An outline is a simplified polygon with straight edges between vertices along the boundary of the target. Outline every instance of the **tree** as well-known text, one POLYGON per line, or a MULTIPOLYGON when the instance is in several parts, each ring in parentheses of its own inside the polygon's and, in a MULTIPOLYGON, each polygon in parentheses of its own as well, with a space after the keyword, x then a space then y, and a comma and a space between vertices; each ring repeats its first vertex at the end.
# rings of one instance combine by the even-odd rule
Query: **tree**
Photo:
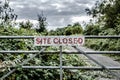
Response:
POLYGON ((72 28, 71 27, 73 26, 70 26, 66 27, 65 31, 65 35, 72 35, 72 28))
POLYGON ((0 24, 4 24, 2 25, 6 24, 10 24, 11 22, 12 21, 17 19, 17 15, 14 13, 14 9, 12 9, 9 5, 9 1, 7 0, 3 1, 4 2, 0 1, 0 24))
POLYGON ((78 34, 82 34, 83 32, 83 30, 80 24, 78 23, 74 23, 74 24, 70 26, 70 25, 65 28, 65 35, 69 35, 78 34))
POLYGON ((36 31, 40 33, 41 32, 47 31, 46 30, 46 24, 47 26, 46 18, 43 14, 43 13, 39 14, 38 15, 38 25, 36 31))
POLYGON ((99 35, 99 34, 101 31, 101 29, 99 25, 93 24, 89 24, 85 27, 84 34, 87 35, 99 35))
POLYGON ((22 28, 27 29, 31 29, 33 25, 29 20, 26 22, 20 22, 19 24, 21 29, 22 28))
POLYGON ((112 29, 116 28, 117 25, 116 24, 118 23, 118 19, 120 18, 119 14, 120 16, 120 0, 104 0, 101 2, 96 2, 95 7, 94 7, 91 9, 86 9, 86 10, 88 14, 93 16, 94 17, 98 19, 98 22, 102 23, 103 25, 104 23, 104 28, 114 28, 112 29))
POLYGON ((77 22, 72 25, 74 26, 81 26, 80 23, 77 22))
MULTIPOLYGON (((91 16, 96 19, 96 22, 92 25, 89 24, 89 26, 88 24, 85 30, 85 34, 89 35, 93 35, 97 33, 97 34, 102 35, 120 35, 120 0, 100 0, 103 2, 96 2, 95 6, 91 9, 86 9, 86 10, 89 15, 93 15, 91 16), (98 26, 95 25, 98 24, 98 26), (99 31, 100 29, 100 33, 99 31)), ((99 39, 101 40, 89 40, 87 45, 90 45, 92 49, 93 48, 94 48, 98 50, 98 49, 101 50, 119 50, 120 48, 118 45, 120 44, 120 40, 116 39, 116 40, 111 39, 107 39, 103 40, 99 39), (94 43, 96 44, 92 46, 92 43, 94 43)))
POLYGON ((83 29, 80 24, 81 23, 76 22, 78 23, 74 23, 73 26, 73 31, 72 29, 73 32, 71 33, 76 34, 82 34, 83 33, 83 29))

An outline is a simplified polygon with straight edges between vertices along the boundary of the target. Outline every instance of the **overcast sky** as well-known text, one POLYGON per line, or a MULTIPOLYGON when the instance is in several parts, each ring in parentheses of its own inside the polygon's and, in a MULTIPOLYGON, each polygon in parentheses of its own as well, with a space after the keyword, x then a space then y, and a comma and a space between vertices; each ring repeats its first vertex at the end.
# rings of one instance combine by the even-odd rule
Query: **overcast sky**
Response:
POLYGON ((85 10, 86 8, 90 8, 94 5, 97 0, 10 0, 10 5, 15 11, 15 12, 18 16, 18 21, 24 20, 28 19, 34 22, 35 22, 36 19, 37 21, 37 14, 41 13, 43 10, 44 15, 47 17, 48 27, 50 29, 54 29, 58 27, 63 27, 76 22, 82 23, 83 21, 88 22, 90 18, 86 15, 85 10))

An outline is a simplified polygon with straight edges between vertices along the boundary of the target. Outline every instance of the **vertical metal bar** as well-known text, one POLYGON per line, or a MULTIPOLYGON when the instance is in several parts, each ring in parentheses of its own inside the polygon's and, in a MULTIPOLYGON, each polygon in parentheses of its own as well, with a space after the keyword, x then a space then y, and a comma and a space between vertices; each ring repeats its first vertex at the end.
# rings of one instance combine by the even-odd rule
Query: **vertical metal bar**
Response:
POLYGON ((63 75, 62 77, 63 74, 62 73, 62 46, 60 46, 60 80, 62 80, 63 75))
MULTIPOLYGON (((35 57, 46 49, 47 48, 44 48, 40 50, 40 52, 34 55, 28 59, 24 61, 22 62, 24 63, 20 64, 22 66, 28 62, 35 57)), ((3 75, 0 79, 1 80, 5 79, 5 78, 17 70, 15 69, 12 70, 5 75, 3 75)))

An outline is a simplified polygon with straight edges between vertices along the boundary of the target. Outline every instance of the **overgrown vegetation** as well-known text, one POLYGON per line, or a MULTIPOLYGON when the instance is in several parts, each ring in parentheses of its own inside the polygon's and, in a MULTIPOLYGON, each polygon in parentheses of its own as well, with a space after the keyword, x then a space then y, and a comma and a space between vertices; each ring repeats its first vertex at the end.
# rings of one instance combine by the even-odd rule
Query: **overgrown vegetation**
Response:
MULTIPOLYGON (((17 54, 6 54, 2 53, 4 54, 0 54, 0 67, 5 67, 1 69, 0 70, 0 78, 8 72, 12 70, 13 69, 8 67, 12 67, 16 66, 19 67, 15 69, 18 69, 12 74, 6 78, 4 79, 7 80, 46 80, 50 79, 55 80, 59 80, 59 69, 50 70, 48 69, 22 69, 21 66, 19 66, 22 62, 28 58, 29 58, 35 54, 23 54, 25 53, 17 54)), ((46 27, 46 18, 42 15, 38 15, 38 19, 39 25, 38 23, 37 29, 32 28, 33 25, 32 24, 29 20, 27 22, 23 22, 19 23, 19 27, 21 28, 15 28, 12 24, 13 19, 14 15, 15 15, 13 10, 10 8, 9 3, 8 1, 3 4, 5 5, 1 5, 1 8, 4 7, 5 6, 6 8, 5 9, 3 8, 3 13, 5 12, 6 13, 5 15, 3 14, 1 13, 0 15, 4 17, 0 17, 1 21, 0 26, 0 36, 18 36, 16 35, 23 36, 34 36, 47 35, 46 27), (6 12, 6 9, 10 9, 13 11, 8 13, 6 12), (14 14, 12 18, 11 16, 13 14, 14 14), (9 15, 10 13, 11 15, 9 15), (10 24, 7 24, 8 23, 10 24)), ((40 47, 34 47, 33 44, 33 40, 31 39, 1 39, 0 42, 0 50, 37 50, 42 48, 40 47)), ((59 66, 59 55, 57 54, 58 55, 53 54, 53 55, 46 54, 42 54, 35 57, 35 58, 29 61, 26 65, 31 66, 29 65, 51 66, 59 66)), ((63 55, 63 65, 75 66, 80 65, 86 65, 86 64, 81 58, 76 55, 63 55)), ((88 80, 88 78, 87 76, 83 76, 79 73, 82 73, 78 70, 74 72, 75 71, 69 70, 65 70, 64 72, 63 70, 64 80, 73 79, 84 79, 88 80)), ((80 32, 82 31, 81 27, 78 23, 78 26, 77 24, 75 25, 70 27, 71 31, 72 29, 72 35, 73 33, 74 35, 75 31, 73 27, 77 27, 75 28, 77 29, 81 29, 81 30, 81 31, 76 32, 78 33, 82 33, 80 32)), ((50 50, 58 50, 57 48, 53 48, 51 47, 47 49, 50 50)), ((55 35, 59 35, 60 33, 59 34, 55 34, 55 35)))
MULTIPOLYGON (((120 15, 119 17, 120 13, 120 1, 118 0, 105 0, 96 2, 95 6, 91 9, 86 9, 86 10, 88 14, 93 16, 93 18, 97 21, 93 24, 92 22, 86 26, 86 28, 84 32, 87 35, 120 35, 120 19, 119 21, 120 15)), ((87 40, 86 46, 96 50, 103 50, 116 51, 120 51, 120 46, 119 48, 120 42, 120 40, 118 39, 102 39, 98 40, 87 40)), ((116 59, 119 60, 120 56, 119 58, 119 54, 115 55, 108 55, 111 56, 116 59)))
MULTIPOLYGON (((18 68, 18 70, 7 78, 5 79, 12 80, 10 79, 15 80, 22 80, 20 79, 29 80, 37 79, 41 80, 39 79, 46 80, 52 78, 54 80, 59 80, 59 70, 51 70, 43 69, 45 70, 41 69, 30 69, 32 70, 26 69, 18 68)), ((31 39, 11 39, 5 40, 7 39, 3 39, 1 40, 0 41, 0 50, 36 50, 41 48, 39 47, 34 47, 33 44, 33 40, 31 39)), ((12 66, 17 66, 17 65, 22 63, 22 62, 34 54, 30 54, 28 55, 21 53, 23 54, 0 54, 0 57, 1 65, 5 67, 12 66)), ((58 55, 52 54, 54 55, 41 54, 43 55, 39 55, 28 63, 25 65, 32 65, 49 66, 59 66, 59 55, 57 54, 58 55)), ((32 30, 32 28, 30 31, 26 29, 17 29, 10 27, 6 28, 8 29, 1 28, 0 31, 0 35, 16 35, 14 36, 21 35, 41 35, 41 34, 36 32, 36 30, 32 30)), ((63 55, 63 64, 68 65, 74 66, 79 65, 85 65, 84 61, 81 61, 80 57, 79 57, 75 55, 63 55)), ((77 77, 76 78, 76 79, 82 75, 75 74, 77 75, 73 75, 73 74, 74 73, 69 70, 68 70, 64 72, 65 78, 66 79, 75 79, 75 76, 79 76, 77 77), (66 76, 69 74, 69 77, 66 76)), ((11 69, 4 70, 6 69, 2 69, 0 75, 1 76, 3 75, 11 69)), ((51 49, 53 48, 48 48, 48 50, 53 50, 51 49)), ((54 49, 53 47, 54 50, 58 50, 59 49, 54 49)))
POLYGON ((82 34, 83 33, 83 29, 81 25, 78 23, 74 23, 73 25, 69 25, 66 27, 62 28, 58 28, 55 30, 53 30, 49 31, 48 35, 69 35, 82 34))
MULTIPOLYGON (((101 2, 97 2, 95 6, 96 7, 94 7, 91 9, 86 9, 86 10, 88 14, 94 16, 92 17, 96 19, 96 23, 93 24, 92 22, 86 26, 86 28, 84 32, 87 35, 119 35, 120 33, 119 34, 120 28, 119 22, 120 20, 119 21, 120 15, 119 17, 120 13, 118 9, 120 8, 120 1, 118 0, 104 0, 101 2)), ((92 42, 95 44, 94 47, 90 47, 92 48, 96 49, 95 48, 102 50, 120 50, 120 47, 118 46, 120 43, 120 41, 118 40, 111 39, 107 39, 105 40, 98 40, 97 42, 99 43, 97 43, 92 42)), ((88 40, 91 42, 88 45, 89 47, 94 44, 91 44, 92 41, 88 40)), ((94 40, 95 42, 96 42, 96 40, 94 40)))
MULTIPOLYGON (((11 35, 18 36, 16 35, 23 36, 27 36, 54 35, 102 35, 119 35, 120 33, 120 1, 118 0, 105 0, 102 2, 97 2, 95 6, 90 10, 91 9, 86 9, 86 10, 88 14, 94 16, 92 17, 96 19, 96 23, 90 22, 90 23, 86 25, 85 30, 83 30, 82 26, 78 23, 74 23, 73 25, 69 25, 63 28, 58 28, 55 30, 47 31, 46 26, 47 25, 46 18, 43 14, 43 13, 38 15, 38 24, 35 29, 34 27, 33 29, 33 25, 28 19, 28 21, 24 23, 24 22, 19 23, 19 28, 15 28, 12 21, 14 21, 18 18, 16 14, 14 14, 14 10, 10 8, 8 0, 4 0, 6 1, 5 3, 1 2, 0 9, 1 9, 0 14, 0 36, 7 35, 7 36, 11 35)), ((0 67, 4 67, 6 68, 0 69, 0 77, 6 74, 6 72, 10 71, 12 69, 6 67, 10 66, 18 66, 17 70, 12 74, 4 80, 50 80, 48 79, 55 80, 59 80, 59 69, 52 69, 54 70, 46 69, 22 69, 20 65, 19 67, 18 64, 20 64, 25 60, 30 57, 34 55, 32 54, 27 55, 23 53, 19 54, 6 54, 2 53, 4 54, 0 54, 0 67)), ((1 39, 0 42, 0 50, 38 50, 42 48, 40 47, 34 47, 33 44, 33 40, 31 39, 1 39)), ((63 73, 63 80, 95 80, 99 78, 97 77, 111 78, 111 76, 109 76, 104 73, 99 72, 95 71, 90 72, 81 70, 64 70, 63 73)), ((95 39, 93 40, 87 40, 85 46, 92 48, 96 50, 120 50, 120 40, 108 39, 98 39, 100 40, 95 39)), ((49 55, 51 54, 41 54, 36 57, 30 61, 26 64, 24 65, 31 65, 50 66, 59 66, 59 55, 57 54, 49 55)), ((82 60, 80 56, 76 55, 63 55, 63 65, 70 66, 83 66, 88 64, 83 60, 82 60)), ((58 48, 49 47, 48 50, 58 50, 58 48)))

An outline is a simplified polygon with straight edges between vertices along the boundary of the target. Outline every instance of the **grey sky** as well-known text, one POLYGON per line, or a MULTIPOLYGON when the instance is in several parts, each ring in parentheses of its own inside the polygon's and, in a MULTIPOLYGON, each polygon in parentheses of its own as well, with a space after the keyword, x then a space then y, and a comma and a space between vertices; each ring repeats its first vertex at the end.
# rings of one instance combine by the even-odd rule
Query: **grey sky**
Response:
POLYGON ((59 27, 63 27, 67 25, 67 24, 71 24, 77 22, 78 22, 82 23, 83 21, 88 22, 90 18, 90 17, 87 16, 85 12, 85 8, 90 8, 95 4, 96 0, 10 0, 10 4, 13 9, 14 9, 16 14, 18 15, 18 19, 19 21, 27 19, 32 20, 34 23, 36 19, 37 21, 37 15, 39 12, 40 14, 42 10, 43 11, 45 16, 47 17, 48 27, 49 29, 53 29, 59 27))

